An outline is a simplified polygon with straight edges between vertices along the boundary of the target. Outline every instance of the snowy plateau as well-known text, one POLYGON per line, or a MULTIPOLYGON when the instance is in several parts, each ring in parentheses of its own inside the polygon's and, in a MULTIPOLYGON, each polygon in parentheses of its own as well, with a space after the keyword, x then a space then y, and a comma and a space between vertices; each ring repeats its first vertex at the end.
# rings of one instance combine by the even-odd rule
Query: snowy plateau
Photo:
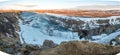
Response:
POLYGON ((111 40, 116 37, 116 36, 120 34, 120 32, 118 28, 116 31, 115 31, 109 34, 103 33, 98 34, 96 35, 92 35, 91 37, 92 39, 81 38, 80 40, 80 36, 81 37, 78 32, 73 31, 74 27, 77 25, 73 24, 75 25, 71 25, 71 27, 68 27, 66 23, 65 24, 64 20, 62 22, 62 19, 69 20, 81 21, 85 23, 83 23, 78 27, 76 27, 82 30, 93 29, 98 28, 101 26, 99 25, 104 25, 108 24, 111 25, 115 25, 120 24, 120 16, 114 16, 103 18, 88 18, 84 17, 70 16, 61 15, 48 13, 41 13, 43 14, 39 13, 27 12, 23 12, 20 14, 21 18, 20 20, 19 18, 19 25, 21 30, 18 32, 20 37, 21 42, 23 43, 25 42, 29 44, 33 44, 42 45, 44 41, 44 40, 48 39, 46 40, 51 40, 56 43, 59 44, 64 41, 68 41, 79 40, 79 41, 84 40, 88 40, 94 42, 106 44, 109 44, 110 40, 111 40), (98 23, 99 20, 109 20, 108 23, 98 23), (89 27, 89 28, 86 26, 87 24, 89 27), (67 27, 69 28, 66 28, 67 27))

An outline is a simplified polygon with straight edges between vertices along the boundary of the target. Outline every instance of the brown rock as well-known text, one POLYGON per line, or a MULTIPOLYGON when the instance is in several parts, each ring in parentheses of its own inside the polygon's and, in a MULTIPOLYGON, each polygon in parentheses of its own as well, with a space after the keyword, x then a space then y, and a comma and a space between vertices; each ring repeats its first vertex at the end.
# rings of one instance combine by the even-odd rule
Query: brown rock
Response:
POLYGON ((43 43, 42 48, 41 46, 42 50, 44 50, 56 47, 58 45, 56 44, 51 40, 45 40, 43 43))
POLYGON ((38 54, 41 55, 114 55, 119 52, 120 52, 120 48, 119 50, 120 46, 116 46, 116 47, 108 45, 99 44, 90 42, 86 42, 85 40, 85 42, 79 41, 69 41, 71 42, 64 43, 54 48, 43 51, 38 54))

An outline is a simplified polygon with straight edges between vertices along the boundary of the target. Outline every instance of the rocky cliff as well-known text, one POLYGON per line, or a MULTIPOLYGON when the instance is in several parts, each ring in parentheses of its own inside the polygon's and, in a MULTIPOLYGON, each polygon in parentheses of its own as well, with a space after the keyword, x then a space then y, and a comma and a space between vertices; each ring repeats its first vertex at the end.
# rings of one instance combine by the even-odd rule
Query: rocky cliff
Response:
POLYGON ((10 12, 6 13, 8 12, 4 13, 0 13, 0 39, 4 40, 5 41, 9 41, 7 42, 11 41, 9 42, 13 41, 13 44, 15 40, 16 41, 20 42, 19 35, 18 36, 17 31, 19 31, 20 30, 18 24, 19 15, 16 13, 11 13, 13 12, 9 13, 10 12))

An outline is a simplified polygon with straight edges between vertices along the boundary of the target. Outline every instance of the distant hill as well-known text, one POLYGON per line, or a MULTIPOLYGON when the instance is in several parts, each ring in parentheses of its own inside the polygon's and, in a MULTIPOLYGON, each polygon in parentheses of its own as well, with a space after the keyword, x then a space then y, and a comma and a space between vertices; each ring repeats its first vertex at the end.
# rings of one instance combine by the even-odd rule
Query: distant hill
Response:
POLYGON ((120 5, 88 5, 84 6, 78 6, 74 8, 70 8, 72 9, 75 10, 120 10, 120 5))
POLYGON ((0 12, 17 12, 26 11, 31 12, 44 13, 49 13, 58 14, 71 16, 75 16, 88 17, 105 17, 116 16, 120 16, 120 10, 98 10, 100 9, 94 10, 84 10, 73 8, 75 9, 58 9, 44 10, 0 10, 0 12))

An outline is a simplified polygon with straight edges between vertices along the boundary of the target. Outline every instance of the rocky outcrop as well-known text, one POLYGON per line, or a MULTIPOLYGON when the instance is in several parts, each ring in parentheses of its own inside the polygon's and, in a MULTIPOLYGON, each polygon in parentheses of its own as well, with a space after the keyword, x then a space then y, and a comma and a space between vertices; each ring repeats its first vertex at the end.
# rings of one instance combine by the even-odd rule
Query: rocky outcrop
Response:
POLYGON ((22 44, 18 42, 17 42, 13 44, 10 43, 6 41, 0 40, 0 51, 3 51, 10 54, 17 55, 39 55, 39 52, 53 48, 56 48, 54 47, 59 46, 52 41, 50 40, 45 40, 42 46, 35 45, 29 44, 22 44))
POLYGON ((116 46, 116 47, 108 45, 104 45, 90 42, 86 41, 71 41, 69 42, 63 43, 58 46, 55 48, 40 52, 39 55, 114 55, 120 52, 120 48, 119 50, 120 46, 116 46))
POLYGON ((11 12, 8 12, 4 13, 0 13, 0 51, 3 51, 11 54, 12 53, 16 53, 13 51, 16 51, 15 48, 17 49, 18 48, 14 46, 18 46, 18 42, 20 45, 20 41, 19 36, 17 32, 18 31, 20 30, 18 24, 19 15, 20 14, 11 12))
POLYGON ((18 21, 20 18, 19 13, 10 12, 6 12, 4 13, 0 13, 0 51, 1 51, 14 55, 30 55, 28 54, 33 55, 39 55, 35 52, 37 51, 41 51, 39 47, 39 46, 27 44, 22 44, 20 43, 20 39, 18 33, 16 32, 21 30, 20 29, 18 25, 18 21))
POLYGON ((52 40, 45 40, 43 43, 43 45, 41 47, 42 50, 45 50, 56 47, 57 46, 59 45, 55 44, 52 40))
POLYGON ((0 51, 1 51, 14 55, 39 55, 36 53, 41 51, 42 50, 38 47, 40 46, 27 44, 22 44, 17 42, 13 44, 9 43, 5 41, 0 40, 0 51))
POLYGON ((17 31, 19 30, 18 21, 19 17, 17 13, 0 13, 0 37, 8 37, 15 38, 19 38, 16 32, 17 31))
POLYGON ((2 43, 0 43, 1 44, 3 45, 0 45, 0 50, 1 50, 7 53, 15 55, 114 55, 118 53, 119 51, 120 53, 120 46, 114 46, 99 44, 91 42, 85 41, 76 41, 64 42, 57 46, 53 45, 51 46, 55 46, 54 47, 46 49, 42 50, 44 49, 41 47, 45 46, 46 47, 45 45, 49 46, 50 43, 54 43, 49 40, 48 40, 44 41, 44 42, 43 46, 40 47, 36 45, 25 44, 15 43, 17 45, 11 44, 10 44, 6 42, 3 43, 3 40, 2 43), (48 43, 45 43, 46 42, 48 43))

